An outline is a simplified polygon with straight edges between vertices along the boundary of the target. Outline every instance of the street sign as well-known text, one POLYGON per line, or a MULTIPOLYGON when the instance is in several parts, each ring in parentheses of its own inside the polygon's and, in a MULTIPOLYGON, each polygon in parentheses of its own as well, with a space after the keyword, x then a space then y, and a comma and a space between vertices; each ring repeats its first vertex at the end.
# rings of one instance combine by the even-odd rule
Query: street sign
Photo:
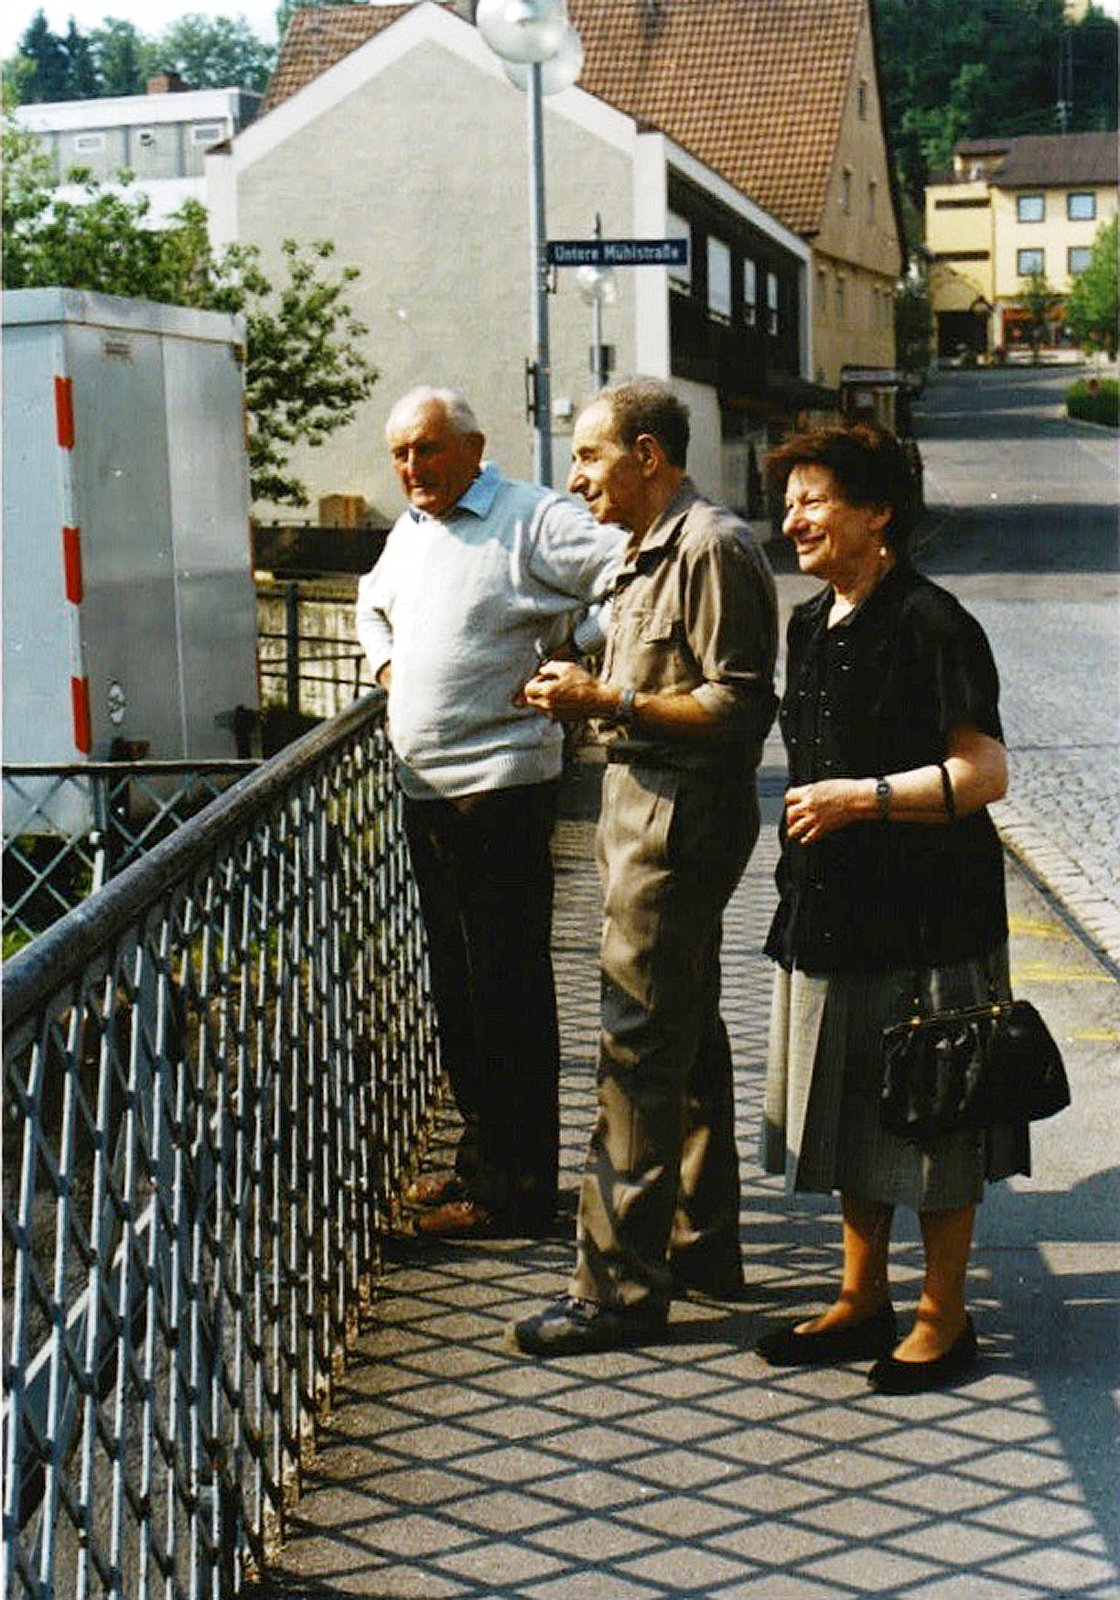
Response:
POLYGON ((611 240, 601 239, 549 241, 546 246, 548 266, 577 266, 587 265, 619 267, 649 265, 688 265, 688 240, 681 238, 668 239, 629 239, 611 240))

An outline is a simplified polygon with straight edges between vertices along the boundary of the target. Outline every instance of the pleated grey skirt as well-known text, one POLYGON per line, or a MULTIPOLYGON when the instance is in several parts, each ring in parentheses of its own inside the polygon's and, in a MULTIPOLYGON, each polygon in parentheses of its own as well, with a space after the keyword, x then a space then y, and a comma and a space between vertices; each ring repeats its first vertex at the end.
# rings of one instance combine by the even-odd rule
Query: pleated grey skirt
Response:
MULTIPOLYGON (((985 1182, 1030 1171, 1029 1129, 1026 1124, 999 1126, 989 1133, 966 1131, 938 1138, 929 1148, 920 1148, 884 1130, 879 1115, 882 1029, 913 1014, 914 975, 911 971, 819 977, 777 967, 774 980, 761 1159, 766 1172, 785 1174, 787 1191, 836 1192, 920 1211, 954 1209, 980 1202, 985 1182)), ((920 976, 923 1011, 977 1003, 989 995, 989 971, 1001 997, 1010 995, 1007 949, 1005 945, 986 959, 924 970, 920 976)))

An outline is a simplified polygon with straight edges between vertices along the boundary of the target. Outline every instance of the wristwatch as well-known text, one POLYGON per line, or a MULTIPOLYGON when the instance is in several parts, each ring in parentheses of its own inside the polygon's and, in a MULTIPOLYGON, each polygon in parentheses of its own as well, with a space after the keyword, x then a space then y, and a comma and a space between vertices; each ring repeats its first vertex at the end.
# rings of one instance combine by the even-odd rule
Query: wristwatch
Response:
POLYGON ((875 797, 879 807, 880 816, 883 821, 889 820, 892 787, 885 777, 879 776, 876 782, 875 797))
POLYGON ((617 725, 628 729, 633 727, 636 717, 635 706, 636 692, 632 687, 622 690, 618 704, 613 717, 613 722, 617 725))

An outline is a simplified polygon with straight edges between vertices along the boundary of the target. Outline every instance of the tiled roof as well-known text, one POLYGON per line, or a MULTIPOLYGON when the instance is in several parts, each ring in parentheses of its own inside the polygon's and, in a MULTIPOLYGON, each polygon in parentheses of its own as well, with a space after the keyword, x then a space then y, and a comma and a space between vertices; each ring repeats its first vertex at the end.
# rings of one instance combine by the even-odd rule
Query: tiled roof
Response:
POLYGON ((1029 185, 1056 186, 1079 183, 1094 184, 1116 184, 1118 180, 1118 145, 1116 132, 1100 132, 1060 135, 1026 135, 999 141, 969 141, 956 147, 963 154, 977 153, 979 149, 1007 151, 1005 160, 993 179, 1000 187, 1015 188, 1029 185))
POLYGON ((569 10, 586 52, 579 86, 669 136, 796 232, 813 232, 819 226, 866 0, 569 0, 569 10))
POLYGON ((412 8, 409 2, 395 5, 377 5, 306 6, 293 11, 283 38, 277 62, 259 114, 266 114, 412 8))
MULTIPOLYGON (((675 141, 796 232, 814 232, 820 221, 866 0, 569 0, 569 12, 585 49, 580 87, 675 141)), ((293 13, 262 111, 268 111, 410 9, 403 5, 309 7, 293 13)))

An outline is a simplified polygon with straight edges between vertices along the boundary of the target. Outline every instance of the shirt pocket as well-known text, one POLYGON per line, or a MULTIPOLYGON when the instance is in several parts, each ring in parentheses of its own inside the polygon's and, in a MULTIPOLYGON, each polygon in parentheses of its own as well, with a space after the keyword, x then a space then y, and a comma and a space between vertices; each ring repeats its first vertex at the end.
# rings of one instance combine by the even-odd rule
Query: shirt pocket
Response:
POLYGON ((624 652, 626 671, 639 686, 653 690, 680 691, 695 687, 698 679, 685 643, 682 623, 674 613, 666 609, 648 608, 634 613, 630 620, 624 652))

